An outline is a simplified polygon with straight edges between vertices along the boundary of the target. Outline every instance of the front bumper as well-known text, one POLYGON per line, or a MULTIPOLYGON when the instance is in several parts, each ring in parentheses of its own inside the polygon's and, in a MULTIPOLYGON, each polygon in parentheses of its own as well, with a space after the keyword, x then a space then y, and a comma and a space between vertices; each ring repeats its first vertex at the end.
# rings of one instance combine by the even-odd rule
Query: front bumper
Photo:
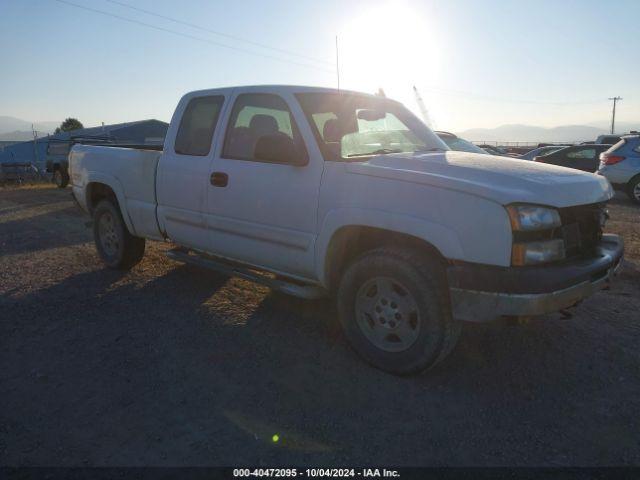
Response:
POLYGON ((571 306, 610 284, 612 278, 620 266, 623 255, 623 241, 618 235, 603 235, 594 258, 576 260, 562 264, 531 267, 498 267, 473 264, 450 265, 448 272, 451 299, 454 318, 467 321, 481 322, 491 320, 501 316, 533 316, 554 312, 571 306))

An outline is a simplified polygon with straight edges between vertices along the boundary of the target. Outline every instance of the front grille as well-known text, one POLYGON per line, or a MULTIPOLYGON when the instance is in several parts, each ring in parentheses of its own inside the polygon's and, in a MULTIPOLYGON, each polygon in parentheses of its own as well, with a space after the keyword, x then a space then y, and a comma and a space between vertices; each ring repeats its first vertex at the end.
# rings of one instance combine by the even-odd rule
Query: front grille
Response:
POLYGON ((603 220, 606 216, 605 203, 599 203, 559 209, 562 225, 561 231, 562 237, 565 243, 566 258, 587 257, 593 256, 602 235, 602 228, 603 220))

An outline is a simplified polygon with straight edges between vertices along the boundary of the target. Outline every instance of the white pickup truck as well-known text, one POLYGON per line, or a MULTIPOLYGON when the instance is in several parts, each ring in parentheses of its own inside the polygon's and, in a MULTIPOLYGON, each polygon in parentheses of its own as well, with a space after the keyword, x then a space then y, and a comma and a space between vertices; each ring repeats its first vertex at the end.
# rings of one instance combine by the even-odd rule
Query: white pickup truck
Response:
POLYGON ((623 246, 619 236, 601 234, 612 189, 605 178, 571 169, 492 156, 452 151, 402 104, 386 98, 341 90, 287 86, 255 86, 197 91, 185 95, 177 106, 161 152, 139 148, 75 145, 70 154, 70 175, 75 199, 93 218, 94 244, 107 266, 126 270, 142 260, 146 239, 173 242, 169 257, 256 281, 305 299, 330 295, 336 298, 341 326, 354 349, 373 366, 401 375, 423 370, 443 359, 455 345, 463 321, 481 322, 504 316, 519 318, 548 313, 570 307, 608 283, 622 260, 623 246))

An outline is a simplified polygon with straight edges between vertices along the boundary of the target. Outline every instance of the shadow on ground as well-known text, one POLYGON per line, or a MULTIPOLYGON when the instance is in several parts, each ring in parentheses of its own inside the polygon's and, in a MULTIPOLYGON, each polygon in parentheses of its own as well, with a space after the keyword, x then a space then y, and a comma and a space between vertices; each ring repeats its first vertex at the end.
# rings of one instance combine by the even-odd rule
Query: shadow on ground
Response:
POLYGON ((567 465, 626 464, 639 463, 637 383, 629 380, 638 376, 637 338, 612 333, 605 341, 600 318, 560 320, 558 316, 544 318, 526 326, 468 325, 452 357, 426 375, 400 379, 372 369, 357 358, 330 325, 335 313, 329 302, 295 300, 243 281, 179 265, 150 278, 104 270, 82 273, 23 297, 0 297, 2 346, 1 363, 0 463, 15 465, 361 465, 567 465))

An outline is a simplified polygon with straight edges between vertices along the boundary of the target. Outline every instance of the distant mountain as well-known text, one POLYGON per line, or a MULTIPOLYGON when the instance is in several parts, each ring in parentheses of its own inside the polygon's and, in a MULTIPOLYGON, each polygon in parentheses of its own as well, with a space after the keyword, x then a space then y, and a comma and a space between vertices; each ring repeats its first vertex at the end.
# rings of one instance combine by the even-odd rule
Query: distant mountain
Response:
MULTIPOLYGON (((628 132, 632 130, 640 131, 640 121, 634 122, 630 122, 622 121, 624 122, 616 121, 615 128, 617 132, 628 132)), ((610 121, 601 121, 599 122, 591 122, 585 125, 606 129, 608 132, 610 129, 610 121)))
MULTIPOLYGON (((526 125, 512 124, 514 125, 505 125, 490 129, 483 128, 471 129, 456 133, 460 136, 468 140, 477 142, 482 141, 498 142, 502 141, 517 142, 571 142, 595 140, 598 135, 609 133, 607 129, 588 125, 571 125, 548 128, 526 125)), ((636 129, 640 130, 640 122, 633 127, 634 123, 625 123, 624 125, 620 124, 620 128, 615 129, 619 132, 627 132, 631 129, 636 129)))
POLYGON ((32 123, 35 130, 38 131, 38 134, 43 136, 49 133, 53 133, 55 129, 60 125, 61 121, 32 122, 9 116, 0 116, 0 135, 16 132, 31 132, 32 123))
MULTIPOLYGON (((19 130, 0 134, 0 141, 24 141, 33 140, 33 134, 31 130, 26 131, 19 130)), ((38 137, 45 136, 42 132, 38 132, 38 137)))

